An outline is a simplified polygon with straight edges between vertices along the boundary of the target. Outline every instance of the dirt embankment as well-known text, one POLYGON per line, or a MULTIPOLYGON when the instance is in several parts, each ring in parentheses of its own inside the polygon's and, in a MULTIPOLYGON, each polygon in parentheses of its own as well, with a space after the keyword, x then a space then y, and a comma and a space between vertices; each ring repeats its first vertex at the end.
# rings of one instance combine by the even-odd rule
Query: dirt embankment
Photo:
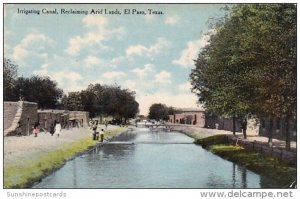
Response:
MULTIPOLYGON (((55 133, 52 137, 50 133, 39 133, 37 137, 34 137, 34 135, 17 137, 14 136, 10 137, 4 137, 4 187, 9 188, 27 188, 31 186, 33 182, 38 180, 49 174, 54 170, 62 166, 65 162, 73 157, 98 143, 97 141, 92 140, 92 131, 87 128, 75 128, 67 130, 63 129, 59 137, 55 133)), ((125 127, 113 126, 109 126, 106 130, 104 126, 98 127, 105 129, 104 139, 109 139, 127 130, 125 127)))
MULTIPOLYGON (((92 131, 88 128, 73 128, 68 130, 63 129, 59 137, 55 133, 52 137, 49 132, 45 133, 43 132, 39 133, 37 137, 34 137, 34 135, 26 136, 22 136, 18 137, 14 136, 4 137, 4 165, 10 164, 22 160, 33 159, 43 153, 54 151, 64 146, 86 138, 92 137, 92 131)), ((118 128, 118 126, 109 126, 106 130, 107 132, 114 129, 118 128)), ((102 129, 105 129, 104 125, 102 129)))

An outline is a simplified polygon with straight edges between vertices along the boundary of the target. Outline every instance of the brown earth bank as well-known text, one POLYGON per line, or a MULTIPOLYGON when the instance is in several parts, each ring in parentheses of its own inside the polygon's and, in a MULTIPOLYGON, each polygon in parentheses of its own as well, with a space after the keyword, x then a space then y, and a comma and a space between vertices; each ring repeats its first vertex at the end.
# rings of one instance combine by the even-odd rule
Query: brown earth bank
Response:
MULTIPOLYGON (((37 181, 59 168, 67 161, 73 158, 78 154, 83 152, 99 143, 96 141, 92 140, 92 131, 88 128, 73 128, 68 130, 63 129, 59 136, 59 138, 55 133, 52 137, 49 132, 40 132, 36 138, 35 135, 15 137, 17 136, 4 137, 4 188, 27 188, 31 186, 33 182, 37 181)), ((109 125, 107 130, 104 125, 97 128, 103 128, 105 131, 104 139, 109 139, 126 131, 128 127, 124 127, 109 125)))
MULTIPOLYGON (((168 124, 166 125, 170 125, 173 130, 179 131, 195 139, 195 140, 204 138, 216 135, 228 135, 230 136, 234 134, 230 131, 214 129, 203 128, 192 125, 181 125, 175 124, 177 125, 168 124)), ((255 141, 267 144, 268 142, 268 138, 262 136, 250 134, 246 137, 248 141, 255 141)), ((285 141, 276 139, 272 139, 272 143, 274 147, 281 148, 285 148, 285 141)), ((292 141, 291 144, 291 150, 296 152, 296 142, 292 141)), ((236 137, 242 139, 243 139, 243 134, 240 132, 236 132, 236 137)))

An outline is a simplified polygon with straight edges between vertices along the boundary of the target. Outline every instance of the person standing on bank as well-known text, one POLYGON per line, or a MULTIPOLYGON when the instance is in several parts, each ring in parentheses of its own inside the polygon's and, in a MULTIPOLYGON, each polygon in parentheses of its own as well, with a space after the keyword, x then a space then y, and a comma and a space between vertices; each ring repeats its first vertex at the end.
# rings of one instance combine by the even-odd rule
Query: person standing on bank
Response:
POLYGON ((37 135, 39 132, 39 127, 38 129, 39 123, 40 122, 36 122, 34 125, 33 129, 34 137, 37 137, 37 135))
POLYGON ((242 126, 242 130, 244 138, 245 139, 247 139, 246 131, 247 129, 247 120, 248 119, 244 118, 241 125, 242 126))
POLYGON ((100 141, 103 142, 104 140, 104 129, 101 129, 100 134, 100 141))
POLYGON ((50 133, 52 137, 54 133, 54 131, 55 129, 53 128, 55 128, 53 122, 50 127, 50 133))
POLYGON ((93 140, 96 140, 97 130, 98 124, 98 120, 97 120, 95 121, 94 122, 92 127, 93 133, 93 140))
POLYGON ((59 137, 61 132, 61 125, 59 121, 57 121, 55 127, 55 132, 57 135, 57 137, 59 137))
POLYGON ((108 124, 108 123, 105 119, 105 127, 107 130, 108 124))

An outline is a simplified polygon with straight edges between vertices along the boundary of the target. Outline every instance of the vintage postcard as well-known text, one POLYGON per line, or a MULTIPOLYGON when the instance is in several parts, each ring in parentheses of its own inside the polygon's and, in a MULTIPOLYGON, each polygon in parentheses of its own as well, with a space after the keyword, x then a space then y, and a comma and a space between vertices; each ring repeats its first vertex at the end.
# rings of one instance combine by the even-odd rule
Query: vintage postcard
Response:
MULTIPOLYGON (((3 141, 4 147, 3 156, 3 188, 8 190, 17 188, 34 189, 115 189, 121 188, 152 189, 224 189, 222 197, 249 197, 254 192, 239 192, 235 189, 283 189, 279 192, 267 192, 277 198, 290 197, 297 185, 297 155, 296 151, 297 133, 296 107, 297 101, 296 45, 297 37, 297 4, 290 3, 250 4, 161 4, 132 4, 36 3, 3 3, 3 33, 4 37, 3 68, 3 141)), ((64 192, 55 192, 56 197, 63 197, 64 192)), ((22 197, 11 192, 7 197, 22 197)), ((206 198, 214 198, 211 194, 206 198)))

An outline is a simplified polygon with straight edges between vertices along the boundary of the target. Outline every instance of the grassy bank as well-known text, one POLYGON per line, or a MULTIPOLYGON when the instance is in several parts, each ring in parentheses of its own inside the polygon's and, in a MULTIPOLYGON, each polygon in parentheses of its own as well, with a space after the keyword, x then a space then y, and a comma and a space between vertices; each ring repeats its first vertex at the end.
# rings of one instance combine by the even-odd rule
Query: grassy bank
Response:
MULTIPOLYGON (((67 161, 73 158, 78 154, 92 147, 97 144, 97 141, 92 140, 91 137, 74 142, 73 144, 64 145, 61 147, 50 152, 44 152, 38 157, 29 161, 25 162, 21 160, 14 161, 14 164, 4 166, 4 188, 27 188, 31 186, 35 182, 50 174, 50 173, 64 165, 66 161, 67 161)), ((127 128, 119 128, 113 130, 107 131, 105 135, 105 139, 109 139, 125 131, 127 128)))
POLYGON ((197 140, 207 137, 206 133, 197 133, 195 132, 191 129, 185 126, 181 127, 183 126, 175 126, 173 127, 172 127, 174 131, 177 131, 182 133, 190 137, 195 139, 196 140, 197 140))
POLYGON ((209 150, 213 153, 223 158, 238 164, 239 165, 244 166, 248 169, 265 176, 275 180, 283 186, 288 184, 295 180, 296 180, 296 165, 291 163, 286 162, 277 158, 262 154, 256 151, 238 146, 231 145, 226 143, 227 141, 224 135, 219 135, 201 139, 196 141, 196 143, 201 145, 205 148, 209 150))
POLYGON ((207 148, 212 145, 223 144, 228 142, 228 137, 225 135, 216 135, 212 136, 200 139, 197 139, 196 138, 195 143, 200 145, 204 148, 207 148))

